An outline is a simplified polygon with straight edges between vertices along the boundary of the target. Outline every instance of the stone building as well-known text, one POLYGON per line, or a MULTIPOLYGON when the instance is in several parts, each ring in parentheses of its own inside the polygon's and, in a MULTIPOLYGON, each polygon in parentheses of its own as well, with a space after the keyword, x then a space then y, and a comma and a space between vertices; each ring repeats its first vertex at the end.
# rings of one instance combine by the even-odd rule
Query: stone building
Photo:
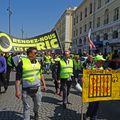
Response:
POLYGON ((120 0, 83 0, 82 2, 72 14, 73 18, 72 27, 72 50, 78 53, 80 52, 87 51, 93 51, 89 49, 88 36, 88 32, 91 27, 92 32, 91 33, 91 38, 95 45, 96 45, 96 49, 98 49, 102 52, 104 53, 106 52, 110 52, 117 49, 118 50, 120 50, 120 0))

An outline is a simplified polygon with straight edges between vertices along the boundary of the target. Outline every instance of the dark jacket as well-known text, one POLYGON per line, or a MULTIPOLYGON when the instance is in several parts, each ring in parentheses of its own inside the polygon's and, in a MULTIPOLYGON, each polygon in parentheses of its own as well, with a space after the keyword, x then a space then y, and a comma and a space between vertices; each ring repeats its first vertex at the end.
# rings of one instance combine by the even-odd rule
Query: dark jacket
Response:
POLYGON ((2 56, 0 56, 0 73, 6 73, 7 69, 7 66, 5 58, 2 56))

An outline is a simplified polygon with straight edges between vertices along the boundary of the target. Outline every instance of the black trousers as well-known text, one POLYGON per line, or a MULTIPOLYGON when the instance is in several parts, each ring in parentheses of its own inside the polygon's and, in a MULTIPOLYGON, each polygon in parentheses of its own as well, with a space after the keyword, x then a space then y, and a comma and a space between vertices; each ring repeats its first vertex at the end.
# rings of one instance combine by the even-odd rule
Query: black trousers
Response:
POLYGON ((1 91, 1 86, 3 85, 5 90, 7 90, 7 86, 6 77, 6 73, 0 73, 0 93, 1 91))
POLYGON ((73 81, 67 81, 67 79, 61 79, 61 86, 63 93, 63 104, 67 104, 68 100, 68 97, 69 95, 72 82, 73 81))
POLYGON ((10 73, 12 69, 11 67, 7 66, 7 71, 6 75, 7 81, 7 86, 9 86, 10 74, 10 73))
POLYGON ((95 101, 97 102, 90 102, 88 107, 86 115, 89 117, 93 118, 93 119, 98 116, 97 115, 99 105, 99 101, 95 101))
POLYGON ((58 81, 56 80, 54 81, 55 87, 56 92, 57 91, 59 87, 58 81))

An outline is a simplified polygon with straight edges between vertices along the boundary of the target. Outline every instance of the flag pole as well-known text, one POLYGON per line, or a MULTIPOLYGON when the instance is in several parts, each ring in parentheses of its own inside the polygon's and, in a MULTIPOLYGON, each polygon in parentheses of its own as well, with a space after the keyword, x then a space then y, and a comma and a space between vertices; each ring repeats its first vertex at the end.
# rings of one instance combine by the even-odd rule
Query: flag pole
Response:
POLYGON ((81 101, 81 120, 83 120, 83 100, 81 98, 82 103, 81 101))
POLYGON ((63 48, 58 35, 57 31, 55 30, 56 33, 58 38, 59 44, 61 49, 62 55, 63 53, 63 48))

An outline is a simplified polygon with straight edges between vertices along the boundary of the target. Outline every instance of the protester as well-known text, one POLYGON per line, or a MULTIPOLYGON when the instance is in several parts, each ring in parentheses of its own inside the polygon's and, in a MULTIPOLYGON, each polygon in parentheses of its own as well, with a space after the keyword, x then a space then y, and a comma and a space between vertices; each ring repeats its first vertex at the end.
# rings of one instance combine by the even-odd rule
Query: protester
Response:
POLYGON ((39 116, 38 112, 41 101, 41 93, 40 80, 41 80, 43 84, 43 88, 45 89, 46 87, 45 83, 44 78, 41 73, 41 66, 37 59, 36 60, 37 49, 34 47, 30 47, 27 51, 27 56, 26 58, 22 58, 20 63, 18 65, 16 71, 17 69, 16 78, 16 96, 19 100, 20 99, 22 95, 23 107, 23 114, 24 120, 30 120, 30 105, 29 100, 31 96, 32 99, 34 104, 32 105, 34 105, 33 109, 34 113, 34 118, 35 120, 39 120, 39 116), (20 88, 20 87, 20 83, 22 83, 22 94, 20 88), (41 78, 42 76, 42 80, 41 78))
POLYGON ((13 53, 9 53, 9 54, 6 61, 7 61, 7 71, 6 75, 7 81, 7 86, 9 86, 10 76, 10 74, 14 66, 14 63, 12 58, 14 54, 13 53))
POLYGON ((1 57, 1 52, 0 55, 0 94, 1 92, 1 87, 3 83, 4 88, 4 92, 6 92, 8 87, 7 86, 7 82, 6 84, 7 80, 6 82, 6 76, 7 66, 5 58, 2 56, 1 57))
POLYGON ((69 50, 65 50, 64 53, 63 58, 61 58, 58 64, 58 73, 57 77, 58 75, 58 80, 60 80, 63 93, 63 108, 66 109, 67 105, 68 102, 69 104, 68 97, 69 95, 72 82, 72 80, 75 80, 73 79, 77 77, 73 76, 75 75, 74 71, 75 73, 73 61, 70 57, 70 52, 69 50))
POLYGON ((58 66, 58 62, 56 58, 54 65, 53 63, 52 68, 52 76, 55 86, 55 94, 58 95, 59 93, 60 84, 60 80, 57 79, 57 74, 58 66))
POLYGON ((51 61, 52 58, 50 54, 50 51, 48 51, 44 57, 45 65, 45 72, 47 72, 49 74, 50 73, 51 61))
MULTIPOLYGON (((85 116, 84 119, 87 120, 88 117, 90 120, 97 120, 97 114, 99 105, 99 101, 95 101, 97 102, 90 102, 85 116)), ((94 59, 95 63, 94 66, 90 64, 93 62, 91 61, 89 65, 91 66, 89 68, 87 65, 87 69, 96 70, 103 70, 103 64, 105 60, 102 55, 97 55, 94 59)), ((84 83, 84 79, 83 77, 83 81, 84 83)))

